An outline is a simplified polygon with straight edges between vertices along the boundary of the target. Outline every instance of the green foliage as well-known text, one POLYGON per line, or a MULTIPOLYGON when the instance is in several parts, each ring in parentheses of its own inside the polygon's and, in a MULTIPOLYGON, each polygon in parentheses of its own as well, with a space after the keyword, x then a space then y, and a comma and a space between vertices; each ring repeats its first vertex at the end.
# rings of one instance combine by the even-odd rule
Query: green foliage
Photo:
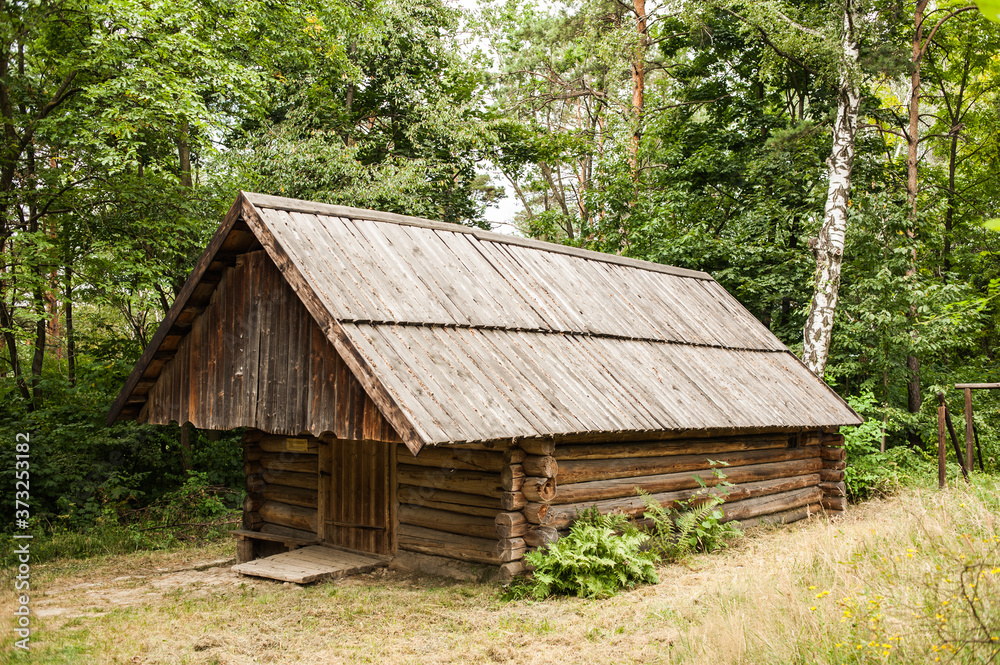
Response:
MULTIPOLYGON (((206 473, 190 473, 179 489, 167 493, 141 508, 127 509, 109 502, 102 507, 97 515, 87 521, 87 529, 79 528, 77 523, 60 522, 46 525, 41 518, 33 518, 32 562, 37 563, 59 558, 79 559, 97 556, 125 554, 145 550, 167 549, 187 544, 193 545, 225 537, 238 521, 240 513, 240 494, 226 487, 210 484, 206 473)), ((16 564, 14 549, 18 543, 8 534, 0 535, 0 561, 4 567, 16 564)))
MULTIPOLYGON (((898 446, 882 452, 876 451, 862 456, 852 457, 849 452, 848 466, 845 472, 848 499, 856 503, 873 498, 889 496, 908 486, 919 484, 926 484, 936 477, 936 463, 924 455, 904 446, 898 446)), ((958 474, 957 466, 950 466, 950 476, 953 480, 958 474)))
MULTIPOLYGON (((123 375, 112 375, 104 386, 96 373, 92 386, 82 381, 75 387, 65 388, 65 401, 50 400, 43 408, 27 412, 10 409, 6 411, 0 429, 0 463, 5 478, 13 479, 15 436, 22 432, 30 434, 31 512, 47 530, 87 529, 109 514, 124 518, 126 514, 159 499, 187 480, 181 465, 179 428, 122 423, 109 427, 105 423, 106 408, 123 375)), ((237 488, 244 482, 238 432, 211 441, 201 435, 192 442, 194 466, 205 474, 206 483, 237 488)), ((0 483, 0 500, 13 503, 14 482, 0 483)), ((16 400, 10 400, 6 407, 17 405, 16 400)))
POLYGON ((459 13, 437 0, 414 2, 380 0, 353 11, 347 24, 321 13, 313 18, 275 65, 280 69, 262 128, 251 128, 228 159, 238 176, 255 191, 427 217, 450 222, 482 224, 483 210, 497 193, 475 166, 494 140, 482 106, 484 79, 476 57, 463 57, 459 33, 459 13))
POLYGON ((212 522, 230 514, 237 504, 238 493, 223 486, 210 485, 208 472, 188 472, 187 478, 180 488, 165 494, 152 504, 136 511, 128 516, 134 523, 142 523, 148 527, 168 527, 177 526, 183 523, 205 523, 212 527, 212 522))
POLYGON ((596 507, 581 513, 571 527, 569 534, 544 549, 531 552, 525 556, 526 563, 536 568, 530 580, 517 583, 508 590, 508 598, 530 597, 540 599, 559 594, 590 598, 599 598, 613 595, 622 589, 630 589, 642 584, 659 582, 654 565, 656 559, 653 553, 641 549, 649 537, 629 522, 625 516, 617 514, 601 515, 596 507))
POLYGON ((847 454, 847 467, 845 474, 848 498, 855 503, 873 498, 892 495, 904 487, 927 482, 936 477, 936 461, 922 451, 916 451, 902 444, 889 448, 884 452, 880 452, 883 433, 899 430, 903 427, 905 414, 897 411, 879 413, 873 396, 869 391, 859 396, 848 397, 849 404, 866 419, 860 427, 843 429, 847 454))
POLYGON ((676 562, 695 552, 713 552, 726 547, 729 541, 741 533, 734 522, 722 522, 724 515, 720 507, 724 502, 724 497, 703 490, 686 501, 679 501, 668 509, 644 492, 638 491, 647 509, 643 516, 652 522, 650 541, 652 550, 663 561, 676 562))
POLYGON ((649 530, 640 530, 626 516, 615 513, 602 515, 596 506, 580 513, 566 536, 545 548, 528 553, 524 560, 535 569, 529 579, 516 581, 505 593, 508 599, 529 597, 543 599, 551 595, 573 595, 592 598, 606 597, 641 584, 659 582, 653 564, 658 561, 675 562, 694 552, 712 552, 725 547, 728 541, 740 533, 733 523, 722 523, 723 513, 719 507, 724 501, 717 495, 706 490, 668 509, 639 490, 647 509, 643 516, 653 524, 649 530))
POLYGON ((978 0, 976 4, 985 17, 994 22, 1000 22, 1000 1, 996 0, 978 0))

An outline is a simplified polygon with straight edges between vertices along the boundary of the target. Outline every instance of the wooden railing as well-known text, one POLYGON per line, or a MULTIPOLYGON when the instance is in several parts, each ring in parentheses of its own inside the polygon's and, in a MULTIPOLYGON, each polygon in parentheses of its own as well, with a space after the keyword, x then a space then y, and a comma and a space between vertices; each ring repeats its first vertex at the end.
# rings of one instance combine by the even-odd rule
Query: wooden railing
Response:
POLYGON ((966 481, 969 481, 969 472, 973 469, 974 461, 974 450, 978 457, 980 470, 984 470, 981 450, 973 419, 972 390, 983 389, 1000 389, 1000 383, 957 383, 954 388, 964 390, 964 412, 966 424, 965 439, 965 454, 963 455, 945 403, 944 393, 938 393, 939 404, 938 413, 939 487, 945 487, 946 430, 955 448, 956 456, 966 481))

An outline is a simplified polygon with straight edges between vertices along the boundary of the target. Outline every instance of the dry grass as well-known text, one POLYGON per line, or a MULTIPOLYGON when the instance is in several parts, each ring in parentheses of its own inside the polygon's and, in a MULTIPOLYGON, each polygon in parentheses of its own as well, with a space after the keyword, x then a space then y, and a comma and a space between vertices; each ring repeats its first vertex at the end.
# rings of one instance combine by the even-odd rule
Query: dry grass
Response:
MULTIPOLYGON (((940 631, 971 624, 960 594, 952 594, 961 571, 977 561, 988 561, 998 570, 977 579, 978 606, 1000 636, 1000 482, 982 478, 974 491, 958 487, 943 493, 915 489, 890 500, 870 502, 833 523, 822 518, 784 528, 757 532, 723 555, 700 556, 660 571, 662 583, 602 601, 563 600, 503 603, 496 588, 388 573, 305 587, 234 577, 224 569, 194 570, 190 552, 40 566, 35 579, 47 595, 35 602, 49 614, 38 618, 30 662, 53 663, 531 663, 897 663, 947 661, 983 663, 992 645, 967 646, 956 653, 941 648, 940 631)), ((2 611, 9 618, 13 595, 5 580, 2 611)), ((228 554, 221 549, 205 552, 197 561, 216 559, 228 554)))

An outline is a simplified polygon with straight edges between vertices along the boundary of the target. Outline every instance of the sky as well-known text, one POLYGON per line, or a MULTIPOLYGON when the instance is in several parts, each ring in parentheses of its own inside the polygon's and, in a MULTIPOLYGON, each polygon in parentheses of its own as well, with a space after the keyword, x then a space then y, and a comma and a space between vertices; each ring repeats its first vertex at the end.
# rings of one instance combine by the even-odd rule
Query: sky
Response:
MULTIPOLYGON (((494 226, 494 231, 515 235, 521 235, 513 224, 515 215, 524 208, 512 190, 509 181, 496 169, 487 163, 480 164, 480 172, 490 175, 493 185, 504 188, 505 196, 497 204, 488 207, 485 214, 486 220, 494 226)), ((469 11, 475 11, 478 7, 478 0, 443 0, 445 4, 469 11)))

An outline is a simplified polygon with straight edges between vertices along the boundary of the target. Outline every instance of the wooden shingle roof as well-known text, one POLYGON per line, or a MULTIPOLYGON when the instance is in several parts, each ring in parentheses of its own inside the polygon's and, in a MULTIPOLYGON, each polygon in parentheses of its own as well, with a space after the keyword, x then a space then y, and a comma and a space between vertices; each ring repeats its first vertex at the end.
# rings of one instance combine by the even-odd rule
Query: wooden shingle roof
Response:
POLYGON ((421 219, 243 192, 237 204, 244 222, 411 450, 422 445, 579 433, 637 433, 671 430, 810 428, 861 423, 859 416, 708 274, 421 219))

